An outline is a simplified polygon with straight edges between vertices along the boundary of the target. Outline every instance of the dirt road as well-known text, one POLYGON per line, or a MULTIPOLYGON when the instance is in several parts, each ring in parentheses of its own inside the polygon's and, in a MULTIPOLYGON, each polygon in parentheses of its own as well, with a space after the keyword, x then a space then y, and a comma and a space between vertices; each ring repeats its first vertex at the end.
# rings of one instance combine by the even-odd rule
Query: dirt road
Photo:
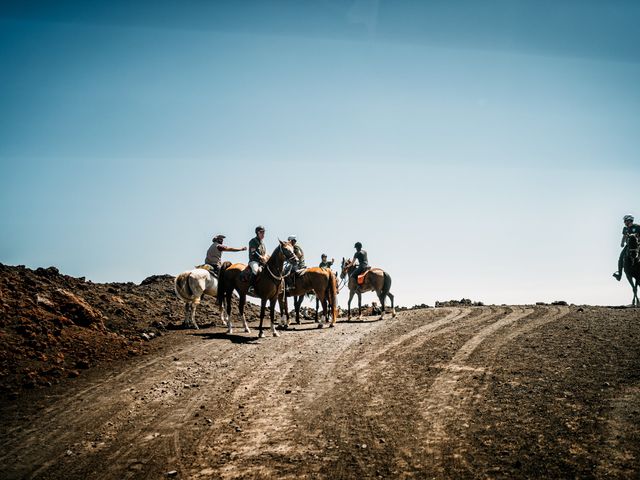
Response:
POLYGON ((310 322, 274 338, 256 339, 257 333, 226 335, 221 328, 176 333, 159 339, 164 344, 158 353, 92 373, 42 395, 4 407, 0 457, 3 478, 102 479, 149 478, 423 478, 595 477, 636 478, 640 473, 640 312, 633 310, 542 306, 446 308, 403 312, 395 319, 340 322, 336 328, 319 330, 310 322))

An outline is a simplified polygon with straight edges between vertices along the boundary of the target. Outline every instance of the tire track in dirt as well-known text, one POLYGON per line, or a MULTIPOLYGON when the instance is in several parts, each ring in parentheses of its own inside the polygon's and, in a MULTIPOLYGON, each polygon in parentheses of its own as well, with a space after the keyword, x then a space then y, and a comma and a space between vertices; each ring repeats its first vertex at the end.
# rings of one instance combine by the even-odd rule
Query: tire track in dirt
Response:
POLYGON ((534 309, 521 309, 485 328, 461 347, 448 364, 438 366, 443 369, 442 373, 436 378, 422 407, 429 430, 428 438, 425 447, 425 453, 432 458, 435 468, 444 473, 445 457, 454 451, 453 458, 448 458, 446 462, 455 463, 469 470, 469 466, 465 464, 465 453, 473 446, 463 445, 460 438, 452 440, 450 429, 455 423, 458 429, 468 427, 473 415, 473 405, 484 400, 484 395, 488 385, 485 381, 485 375, 491 372, 498 351, 524 334, 561 318, 569 313, 569 308, 552 307, 543 309, 540 315, 533 315, 534 309), (477 352, 482 343, 483 347, 480 366, 469 359, 477 352), (518 324, 520 320, 525 320, 523 324, 518 324))
MULTIPOLYGON (((156 415, 147 413, 142 409, 144 402, 136 399, 145 397, 138 392, 151 391, 158 380, 150 375, 154 372, 163 376, 167 376, 167 371, 180 366, 172 360, 176 356, 202 356, 201 350, 203 345, 195 343, 149 360, 135 364, 116 375, 111 375, 104 379, 65 398, 60 399, 36 418, 31 419, 31 428, 23 430, 10 441, 5 442, 6 446, 0 461, 4 463, 27 457, 31 466, 36 468, 28 474, 28 478, 35 478, 70 456, 67 452, 73 442, 77 445, 72 449, 77 451, 78 438, 97 430, 108 431, 107 439, 114 442, 85 442, 101 444, 100 450, 109 450, 110 444, 128 441, 134 444, 137 437, 148 435, 154 428, 133 428, 135 422, 152 424, 156 415), (61 428, 48 428, 49 425, 59 425, 61 428), (135 393, 130 392, 135 388, 135 393)), ((219 350, 222 355, 233 348, 229 345, 219 345, 219 350)), ((177 399, 167 396, 165 400, 169 403, 169 409, 177 399)), ((92 452, 81 452, 86 455, 92 452)))
MULTIPOLYGON (((336 372, 346 367, 347 374, 337 382, 318 392, 320 396, 311 403, 306 418, 298 419, 305 427, 302 431, 313 432, 313 438, 306 437, 299 439, 299 443, 314 443, 317 451, 323 451, 324 462, 306 460, 308 469, 315 475, 328 478, 344 478, 343 473, 348 470, 352 476, 393 476, 397 473, 391 470, 377 471, 373 465, 391 451, 402 456, 406 448, 393 445, 414 432, 414 423, 411 419, 412 403, 406 403, 408 398, 420 398, 420 386, 412 385, 413 379, 406 375, 412 371, 403 361, 432 340, 456 336, 461 331, 476 331, 482 328, 497 315, 501 315, 505 308, 475 308, 438 309, 423 311, 408 317, 383 332, 377 332, 374 338, 365 337, 361 343, 343 354, 332 367, 336 372), (369 446, 364 452, 356 446, 360 441, 369 446), (392 409, 393 403, 401 403, 403 410, 392 409), (386 442, 380 445, 376 438, 386 438, 386 442), (444 317, 437 318, 445 310, 444 317)), ((385 459, 389 465, 401 460, 385 459)))
POLYGON ((242 418, 236 418, 233 424, 241 424, 240 432, 225 433, 226 416, 208 433, 202 436, 196 445, 198 456, 190 473, 191 478, 214 471, 221 478, 274 478, 296 477, 296 473, 288 472, 291 459, 322 453, 310 451, 307 444, 297 443, 295 431, 298 427, 295 412, 305 411, 309 408, 310 400, 316 398, 318 387, 324 388, 331 380, 333 360, 367 334, 386 328, 390 321, 363 322, 352 327, 356 332, 346 334, 338 328, 321 330, 313 328, 306 332, 291 332, 288 337, 304 335, 306 338, 271 354, 269 361, 243 378, 234 392, 232 405, 242 405, 242 418), (216 457, 225 457, 225 453, 230 460, 218 466, 204 460, 216 457), (306 349, 313 349, 315 355, 299 355, 306 349), (222 449, 215 443, 222 436, 222 449), (275 366, 277 374, 273 374, 275 366))

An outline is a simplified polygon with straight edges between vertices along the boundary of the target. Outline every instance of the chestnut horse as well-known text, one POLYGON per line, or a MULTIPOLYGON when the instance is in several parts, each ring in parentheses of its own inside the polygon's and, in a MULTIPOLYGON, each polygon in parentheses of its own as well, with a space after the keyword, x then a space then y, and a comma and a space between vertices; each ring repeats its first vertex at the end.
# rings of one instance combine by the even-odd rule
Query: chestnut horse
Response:
MULTIPOLYGON (((301 304, 305 294, 310 293, 314 293, 322 305, 325 322, 328 322, 328 308, 331 308, 331 319, 330 327, 334 327, 337 315, 337 281, 333 272, 328 269, 316 267, 311 267, 304 270, 296 276, 294 289, 284 292, 280 300, 281 306, 281 310, 286 316, 286 324, 280 324, 287 329, 290 322, 286 297, 294 296, 294 307, 296 314, 296 323, 300 324, 299 316, 301 304)), ((319 324, 318 328, 322 328, 322 324, 319 324)))
POLYGON ((624 272, 632 288, 633 292, 632 306, 636 307, 640 307, 640 301, 638 298, 638 285, 640 282, 640 257, 639 253, 640 249, 640 241, 637 234, 630 234, 628 237, 626 252, 623 262, 624 268, 624 272))
MULTIPOLYGON (((264 337, 263 328, 263 322, 267 300, 270 305, 270 312, 271 328, 273 336, 279 336, 275 328, 274 319, 274 310, 275 304, 284 289, 284 282, 283 267, 285 260, 291 263, 297 262, 291 243, 279 241, 278 245, 264 267, 263 271, 259 273, 254 286, 255 296, 261 299, 260 321, 259 328, 259 337, 264 337)), ((235 289, 239 295, 239 313, 242 318, 245 332, 250 332, 244 312, 250 277, 246 271, 247 264, 237 263, 229 266, 223 265, 220 269, 218 291, 218 304, 221 305, 226 300, 228 334, 232 333, 231 308, 232 294, 235 289)))
POLYGON ((391 299, 392 317, 396 317, 396 312, 394 306, 394 296, 390 293, 391 281, 389 274, 378 268, 372 268, 366 272, 363 284, 358 286, 357 278, 351 277, 351 273, 355 270, 356 266, 353 260, 342 258, 341 279, 344 279, 347 275, 349 276, 348 285, 349 290, 348 311, 348 319, 351 318, 350 304, 354 294, 358 295, 359 318, 362 318, 361 309, 361 294, 365 292, 375 291, 381 303, 381 313, 380 320, 385 316, 385 300, 387 296, 391 299))

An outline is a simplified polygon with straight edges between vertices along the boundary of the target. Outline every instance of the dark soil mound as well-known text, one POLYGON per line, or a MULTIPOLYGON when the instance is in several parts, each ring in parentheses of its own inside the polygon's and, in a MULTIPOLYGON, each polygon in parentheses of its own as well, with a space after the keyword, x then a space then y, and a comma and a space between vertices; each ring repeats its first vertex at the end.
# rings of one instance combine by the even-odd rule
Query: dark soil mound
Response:
MULTIPOLYGON (((137 285, 131 282, 99 284, 62 274, 54 267, 33 270, 20 266, 15 267, 0 264, 0 394, 3 398, 17 396, 22 388, 31 388, 50 385, 68 377, 76 377, 84 370, 101 362, 149 353, 153 348, 152 339, 172 328, 180 328, 183 316, 183 305, 176 297, 173 284, 174 277, 169 275, 152 275, 137 285)), ((214 298, 206 297, 198 308, 196 318, 200 325, 219 317, 214 298)), ((255 320, 257 309, 254 305, 248 304, 247 318, 255 320)))

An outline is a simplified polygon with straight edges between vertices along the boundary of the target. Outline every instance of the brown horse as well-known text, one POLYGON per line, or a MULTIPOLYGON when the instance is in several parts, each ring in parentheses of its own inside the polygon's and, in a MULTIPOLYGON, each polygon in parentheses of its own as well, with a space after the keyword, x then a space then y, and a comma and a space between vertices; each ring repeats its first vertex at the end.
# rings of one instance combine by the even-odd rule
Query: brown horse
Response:
MULTIPOLYGON (((331 308, 331 314, 332 318, 330 327, 334 327, 337 315, 337 281, 333 272, 328 269, 316 267, 312 267, 304 270, 296 276, 294 289, 285 292, 287 293, 280 298, 281 306, 281 310, 286 316, 286 323, 283 328, 288 328, 290 322, 286 297, 290 296, 294 297, 294 307, 296 314, 296 323, 300 325, 300 307, 305 294, 310 293, 314 293, 322 305, 325 322, 328 322, 328 308, 331 308)), ((322 322, 317 326, 322 329, 322 322)))
POLYGON ((381 313, 380 320, 385 316, 385 300, 387 296, 391 299, 392 317, 396 317, 396 312, 394 306, 394 296, 390 293, 391 281, 389 274, 378 268, 373 268, 365 272, 364 281, 362 285, 358 285, 357 278, 350 276, 356 267, 353 260, 342 258, 341 279, 349 275, 348 286, 349 290, 348 311, 348 319, 351 318, 350 304, 354 294, 358 295, 359 318, 362 318, 361 309, 361 294, 365 292, 375 291, 381 303, 381 313))
MULTIPOLYGON (((274 307, 284 288, 283 266, 285 261, 292 263, 297 261, 291 243, 279 241, 278 245, 264 267, 263 271, 259 273, 254 286, 255 296, 261 299, 260 321, 259 328, 259 337, 263 337, 263 322, 267 300, 270 305, 270 312, 271 328, 273 336, 280 336, 275 329, 274 318, 274 307)), ((239 313, 243 321, 245 332, 250 332, 244 313, 244 308, 250 284, 249 272, 245 272, 247 265, 239 263, 228 266, 224 265, 220 269, 218 291, 218 304, 222 303, 223 299, 226 299, 228 333, 231 334, 233 329, 231 318, 231 303, 233 291, 237 291, 239 295, 239 313)))
POLYGON ((626 253, 623 260, 624 272, 633 290, 632 306, 636 307, 640 307, 640 301, 638 298, 638 285, 640 282, 640 240, 636 234, 630 234, 628 238, 626 249, 626 253))

